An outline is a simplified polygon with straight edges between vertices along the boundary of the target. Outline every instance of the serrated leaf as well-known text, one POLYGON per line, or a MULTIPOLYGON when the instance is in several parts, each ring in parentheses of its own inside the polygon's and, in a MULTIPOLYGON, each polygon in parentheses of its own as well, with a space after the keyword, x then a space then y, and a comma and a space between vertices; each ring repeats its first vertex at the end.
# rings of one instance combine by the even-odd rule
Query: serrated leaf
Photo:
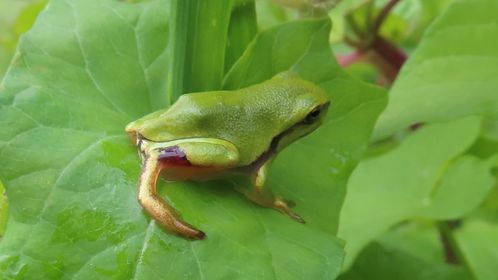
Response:
MULTIPOLYGON (((263 79, 290 68, 325 87, 335 102, 325 125, 316 133, 284 151, 271 170, 268 186, 280 194, 299 203, 296 209, 309 223, 301 225, 274 211, 253 205, 223 181, 200 183, 159 183, 161 195, 168 198, 186 220, 204 230, 208 236, 206 241, 193 242, 171 235, 160 228, 142 211, 136 199, 136 183, 140 169, 136 151, 122 130, 127 123, 166 104, 166 75, 168 63, 168 26, 168 0, 158 0, 134 4, 108 0, 53 0, 38 19, 33 30, 22 40, 17 55, 0 92, 0 162, 0 176, 4 181, 11 204, 11 213, 5 238, 0 244, 0 274, 3 278, 46 279, 221 279, 333 279, 339 272, 342 261, 342 244, 335 236, 339 211, 345 192, 345 182, 365 146, 374 122, 386 101, 382 91, 351 79, 339 69, 328 46, 329 21, 325 20, 295 22, 261 33, 232 70, 236 72, 248 61, 262 66, 249 69, 245 74, 263 79), (265 58, 253 56, 253 50, 265 45, 261 38, 276 42, 270 60, 278 59, 280 68, 264 69, 265 58), (265 75, 255 75, 262 70, 265 75)), ((242 86, 242 82, 228 79, 242 86)))

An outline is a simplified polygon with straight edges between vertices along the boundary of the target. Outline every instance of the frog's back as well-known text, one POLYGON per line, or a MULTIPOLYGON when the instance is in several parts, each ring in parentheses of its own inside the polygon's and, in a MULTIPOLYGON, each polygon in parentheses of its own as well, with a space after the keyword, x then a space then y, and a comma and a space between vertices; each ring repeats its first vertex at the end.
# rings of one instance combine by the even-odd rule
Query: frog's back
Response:
POLYGON ((240 158, 240 166, 249 165, 268 149, 273 138, 298 121, 301 116, 295 114, 293 110, 302 104, 296 105, 295 91, 303 90, 293 84, 284 85, 280 84, 271 84, 271 80, 262 84, 235 91, 223 91, 194 93, 182 95, 172 106, 158 117, 146 123, 140 132, 147 138, 152 135, 151 140, 161 142, 179 139, 204 137, 222 139, 232 142, 239 150, 240 158))

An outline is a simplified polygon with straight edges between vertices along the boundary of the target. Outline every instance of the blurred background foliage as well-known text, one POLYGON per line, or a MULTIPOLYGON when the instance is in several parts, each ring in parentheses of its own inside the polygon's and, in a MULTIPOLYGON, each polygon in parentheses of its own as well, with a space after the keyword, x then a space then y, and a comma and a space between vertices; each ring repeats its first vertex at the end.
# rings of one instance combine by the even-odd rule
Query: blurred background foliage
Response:
POLYGON ((36 18, 39 12, 43 9, 47 2, 47 0, 1 0, 0 3, 0 77, 3 76, 15 51, 20 35, 30 29, 36 18))
MULTIPOLYGON (((285 22, 303 17, 314 16, 316 6, 325 5, 333 24, 330 36, 330 43, 338 60, 349 74, 359 79, 386 87, 392 99, 380 120, 364 159, 356 169, 349 181, 348 194, 341 216, 340 235, 346 242, 346 260, 342 279, 497 279, 495 270, 498 263, 498 192, 496 183, 498 162, 498 126, 496 108, 487 108, 496 104, 496 82, 485 78, 498 73, 497 67, 486 68, 486 62, 466 61, 464 56, 478 57, 482 53, 493 59, 498 59, 497 48, 477 48, 484 45, 497 46, 498 36, 492 37, 497 31, 490 29, 496 21, 497 4, 492 1, 414 0, 391 1, 385 0, 300 1, 286 0, 271 1, 256 0, 258 30, 264 30, 285 22), (469 80, 462 79, 456 86, 451 83, 459 77, 451 71, 450 67, 470 76, 469 80), (413 90, 418 85, 424 85, 424 90, 437 97, 407 95, 420 93, 413 90), (386 7, 394 3, 378 27, 376 21, 386 7), (454 34, 447 30, 460 27, 463 23, 470 27, 454 34), (426 64, 433 67, 434 73, 421 68, 426 64), (464 95, 468 91, 482 92, 482 95, 464 95), (477 83, 474 74, 484 78, 477 83), (475 108, 466 110, 472 103, 475 108)), ((37 14, 46 4, 46 0, 0 0, 0 77, 4 73, 13 54, 20 35, 30 28, 37 14)), ((0 232, 4 230, 5 207, 0 207, 0 232)))

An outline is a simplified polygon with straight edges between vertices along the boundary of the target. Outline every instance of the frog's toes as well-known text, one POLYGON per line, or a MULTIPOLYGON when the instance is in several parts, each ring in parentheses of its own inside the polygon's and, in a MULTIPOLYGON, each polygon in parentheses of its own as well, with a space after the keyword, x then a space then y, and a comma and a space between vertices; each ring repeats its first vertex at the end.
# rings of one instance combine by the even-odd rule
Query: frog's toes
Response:
POLYGON ((294 220, 300 223, 304 224, 305 222, 305 220, 298 214, 291 210, 289 205, 288 205, 286 201, 280 199, 276 199, 274 203, 274 207, 278 210, 287 215, 294 220))

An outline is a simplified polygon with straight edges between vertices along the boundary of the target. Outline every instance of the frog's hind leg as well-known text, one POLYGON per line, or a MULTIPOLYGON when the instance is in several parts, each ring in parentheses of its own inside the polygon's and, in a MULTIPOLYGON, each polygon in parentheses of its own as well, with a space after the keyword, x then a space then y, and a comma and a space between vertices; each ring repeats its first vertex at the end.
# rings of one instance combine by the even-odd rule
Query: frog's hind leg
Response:
POLYGON ((293 202, 289 202, 273 194, 270 189, 264 187, 264 183, 265 184, 268 167, 271 161, 272 160, 268 161, 259 168, 253 176, 253 187, 250 189, 244 188, 239 189, 247 198, 256 203, 262 206, 275 209, 285 214, 296 221, 300 223, 305 223, 305 220, 301 216, 294 212, 290 208, 295 205, 293 202))
POLYGON ((207 176, 214 172, 227 169, 236 165, 239 158, 238 151, 234 145, 227 141, 218 139, 204 138, 194 138, 192 139, 184 139, 161 143, 159 142, 150 142, 143 140, 139 145, 143 164, 139 184, 138 199, 143 208, 157 221, 164 227, 172 232, 184 237, 191 239, 201 239, 205 238, 205 234, 191 225, 181 220, 174 209, 157 195, 156 186, 157 179, 162 170, 168 175, 175 180, 187 180, 195 178, 197 176, 207 176))
POLYGON ((156 186, 156 182, 162 168, 162 166, 156 154, 152 153, 153 154, 146 155, 143 163, 142 172, 139 182, 138 199, 143 208, 158 222, 163 226, 172 232, 187 238, 194 239, 202 239, 205 237, 205 233, 195 228, 191 225, 181 220, 178 216, 175 210, 157 195, 156 186))

